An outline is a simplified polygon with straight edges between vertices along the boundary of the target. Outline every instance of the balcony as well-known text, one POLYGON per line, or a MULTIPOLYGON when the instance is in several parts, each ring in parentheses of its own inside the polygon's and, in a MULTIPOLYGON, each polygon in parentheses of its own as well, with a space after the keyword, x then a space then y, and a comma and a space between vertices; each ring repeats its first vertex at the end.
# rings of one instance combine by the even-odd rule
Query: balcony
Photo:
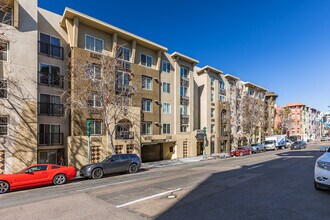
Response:
POLYGON ((189 78, 184 76, 181 76, 180 79, 181 85, 187 87, 189 86, 189 78))
POLYGON ((64 79, 63 75, 55 74, 51 74, 47 73, 39 72, 38 83, 40 85, 44 85, 52 87, 55 87, 64 88, 64 79))
POLYGON ((116 139, 123 140, 130 139, 134 139, 134 132, 126 131, 116 131, 116 139))
POLYGON ((38 133, 38 145, 63 145, 63 133, 38 133))
POLYGON ((131 72, 132 70, 132 63, 128 61, 122 60, 117 60, 116 63, 116 68, 117 66, 118 70, 122 70, 127 72, 131 72))
POLYGON ((63 116, 64 114, 63 108, 63 104, 45 103, 38 102, 39 106, 38 104, 39 110, 39 115, 57 116, 63 116))
POLYGON ((121 93, 132 94, 134 91, 133 87, 127 84, 124 84, 120 82, 119 83, 115 83, 115 91, 119 93, 121 93))
POLYGON ((180 99, 180 104, 183 105, 188 105, 189 103, 189 97, 187 96, 181 96, 180 99))
POLYGON ((189 115, 181 115, 180 121, 181 123, 181 125, 189 125, 189 115))
POLYGON ((40 41, 37 42, 39 42, 38 47, 39 54, 42 54, 51 57, 64 60, 64 54, 63 56, 64 50, 63 52, 63 47, 62 47, 55 45, 40 41))
POLYGON ((223 88, 219 88, 219 94, 222 95, 226 95, 226 90, 223 88))

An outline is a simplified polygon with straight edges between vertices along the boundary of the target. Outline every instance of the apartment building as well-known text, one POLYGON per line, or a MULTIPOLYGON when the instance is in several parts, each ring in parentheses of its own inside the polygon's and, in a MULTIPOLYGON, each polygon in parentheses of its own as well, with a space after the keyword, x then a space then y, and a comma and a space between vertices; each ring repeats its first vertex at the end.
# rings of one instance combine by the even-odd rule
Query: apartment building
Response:
POLYGON ((236 146, 243 137, 245 132, 238 129, 242 119, 240 104, 243 93, 249 93, 247 88, 260 88, 264 94, 261 100, 265 101, 272 96, 274 101, 269 106, 270 113, 277 96, 253 84, 245 83, 238 78, 209 66, 197 67, 199 61, 179 52, 169 53, 165 47, 79 12, 66 8, 62 16, 37 7, 37 0, 12 0, 8 6, 9 14, 3 15, 2 26, 6 27, 4 36, 11 36, 6 39, 1 39, 2 69, 0 76, 0 172, 13 172, 35 163, 73 164, 78 168, 86 163, 99 161, 109 154, 138 153, 144 162, 195 156, 203 153, 203 127, 207 128, 207 154, 215 154, 229 151, 231 146, 236 146), (97 92, 89 93, 82 79, 87 78, 95 84, 99 84, 108 75, 103 65, 106 57, 116 60, 115 69, 111 73, 115 80, 109 92, 120 99, 128 108, 108 129, 100 111, 100 98, 97 92), (80 97, 83 92, 87 98, 82 104, 80 97), (86 134, 90 125, 90 139, 86 134), (114 134, 110 136, 108 130, 113 130, 114 134))

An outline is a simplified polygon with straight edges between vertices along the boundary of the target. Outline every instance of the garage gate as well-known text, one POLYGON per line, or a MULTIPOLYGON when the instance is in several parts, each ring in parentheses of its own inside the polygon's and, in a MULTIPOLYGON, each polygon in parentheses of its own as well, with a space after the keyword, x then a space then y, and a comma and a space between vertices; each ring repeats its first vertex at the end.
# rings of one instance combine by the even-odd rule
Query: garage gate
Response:
POLYGON ((162 144, 157 144, 153 145, 143 145, 141 149, 141 156, 142 162, 147 162, 158 161, 163 160, 163 149, 162 144))

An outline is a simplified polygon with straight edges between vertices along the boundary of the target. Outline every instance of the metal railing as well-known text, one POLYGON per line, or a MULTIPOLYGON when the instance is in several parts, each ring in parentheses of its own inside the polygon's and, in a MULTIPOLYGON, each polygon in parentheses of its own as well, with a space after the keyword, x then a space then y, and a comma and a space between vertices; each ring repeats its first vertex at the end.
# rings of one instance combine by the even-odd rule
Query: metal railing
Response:
POLYGON ((43 85, 52 86, 50 87, 55 87, 64 88, 64 76, 62 75, 56 74, 44 73, 39 71, 38 84, 43 85))
POLYGON ((63 110, 63 104, 46 103, 40 102, 38 103, 39 111, 39 115, 59 116, 63 116, 64 111, 63 110))
POLYGON ((188 105, 189 103, 189 97, 187 96, 181 96, 180 100, 180 104, 183 105, 188 105))
POLYGON ((39 43, 38 46, 39 46, 38 50, 40 54, 42 54, 46 55, 50 57, 61 59, 63 60, 64 58, 63 52, 64 53, 63 47, 62 47, 55 45, 40 41, 37 42, 39 43))
POLYGON ((38 133, 38 145, 63 145, 63 133, 38 133))
POLYGON ((181 115, 180 121, 181 123, 181 125, 188 125, 189 123, 189 115, 181 115))
POLYGON ((115 85, 115 90, 116 92, 125 93, 133 93, 134 91, 133 92, 133 87, 129 85, 121 83, 122 82, 116 82, 115 85))
POLYGON ((181 85, 187 87, 189 86, 189 78, 184 76, 182 76, 180 77, 181 81, 180 79, 181 83, 181 85))
POLYGON ((126 131, 116 131, 116 139, 133 139, 134 137, 134 132, 126 131))

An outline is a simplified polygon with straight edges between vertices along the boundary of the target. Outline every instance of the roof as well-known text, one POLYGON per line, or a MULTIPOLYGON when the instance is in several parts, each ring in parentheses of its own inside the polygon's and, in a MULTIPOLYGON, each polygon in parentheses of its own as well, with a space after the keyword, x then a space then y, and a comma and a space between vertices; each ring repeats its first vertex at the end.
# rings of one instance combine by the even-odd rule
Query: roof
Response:
POLYGON ((278 95, 276 93, 272 92, 268 92, 264 95, 270 97, 278 97, 278 95))
POLYGON ((178 52, 175 52, 171 54, 171 57, 176 58, 174 57, 178 57, 186 61, 194 64, 198 64, 200 62, 197 60, 182 54, 178 52))
POLYGON ((149 48, 155 50, 160 50, 166 53, 167 49, 167 48, 158 44, 131 33, 114 26, 97 19, 77 11, 70 8, 66 7, 62 17, 62 20, 60 22, 61 27, 66 28, 66 24, 65 20, 68 19, 74 19, 75 17, 79 18, 79 22, 92 27, 111 34, 116 32, 120 37, 124 39, 129 41, 136 40, 137 43, 141 45, 149 48))
POLYGON ((298 102, 294 102, 290 104, 288 104, 284 107, 288 107, 301 106, 305 106, 305 105, 298 102))
POLYGON ((245 82, 242 84, 249 86, 255 87, 265 91, 267 91, 267 89, 262 87, 250 82, 245 82))
POLYGON ((237 80, 241 80, 239 78, 234 76, 230 74, 226 74, 225 77, 227 78, 231 78, 237 80))
POLYGON ((208 65, 206 66, 205 66, 196 72, 199 73, 204 73, 204 71, 210 71, 214 72, 218 74, 223 74, 223 72, 222 71, 212 67, 208 65))

